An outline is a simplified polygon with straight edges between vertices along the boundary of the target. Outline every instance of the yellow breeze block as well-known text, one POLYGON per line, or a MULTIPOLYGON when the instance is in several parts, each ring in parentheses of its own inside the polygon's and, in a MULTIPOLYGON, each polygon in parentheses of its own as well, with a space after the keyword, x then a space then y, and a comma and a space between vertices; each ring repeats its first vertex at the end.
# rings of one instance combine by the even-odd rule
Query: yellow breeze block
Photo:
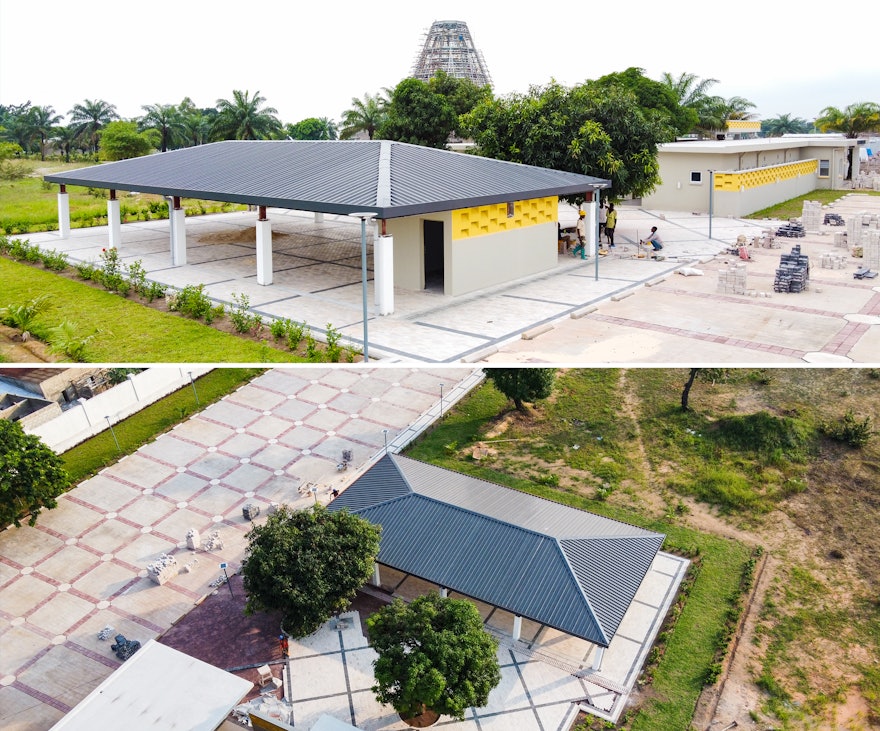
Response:
POLYGON ((558 198, 554 196, 514 202, 513 217, 508 217, 508 203, 501 203, 456 210, 452 211, 452 239, 457 240, 476 237, 551 222, 558 221, 558 198))
POLYGON ((714 189, 720 191, 735 191, 774 184, 780 181, 815 174, 818 168, 818 161, 814 159, 736 172, 716 172, 714 189))

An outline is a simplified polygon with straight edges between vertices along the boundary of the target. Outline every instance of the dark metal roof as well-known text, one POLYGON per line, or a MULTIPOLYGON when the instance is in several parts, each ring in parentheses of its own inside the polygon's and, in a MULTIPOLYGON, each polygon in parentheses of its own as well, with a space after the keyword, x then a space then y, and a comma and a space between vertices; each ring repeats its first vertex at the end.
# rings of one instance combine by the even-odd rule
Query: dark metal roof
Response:
POLYGON ((608 186, 609 182, 599 178, 397 142, 376 140, 372 141, 224 141, 44 176, 46 181, 61 184, 107 188, 338 214, 373 212, 380 218, 392 218, 537 197, 577 194, 608 186))
POLYGON ((663 541, 665 536, 402 456, 385 455, 329 505, 331 510, 347 509, 383 527, 378 562, 606 647, 610 642, 663 541))

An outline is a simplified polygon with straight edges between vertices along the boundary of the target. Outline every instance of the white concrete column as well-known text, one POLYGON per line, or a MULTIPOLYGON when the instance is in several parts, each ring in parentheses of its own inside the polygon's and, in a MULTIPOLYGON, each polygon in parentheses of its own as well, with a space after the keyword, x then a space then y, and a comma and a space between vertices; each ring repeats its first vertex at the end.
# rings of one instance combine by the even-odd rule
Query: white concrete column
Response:
POLYGON ((272 284, 273 280, 272 235, 271 223, 266 216, 266 206, 259 206, 259 219, 256 224, 256 257, 257 279, 258 284, 267 286, 272 284))
POLYGON ((374 563, 373 574, 371 581, 372 585, 377 587, 381 586, 380 577, 380 569, 378 563, 374 563))
POLYGON ((515 614, 513 622, 512 641, 517 641, 521 638, 522 622, 522 617, 515 614))
POLYGON ((120 201, 112 197, 107 204, 109 236, 109 248, 119 248, 121 241, 121 226, 120 201))
POLYGON ((324 213, 320 212, 315 212, 314 215, 314 223, 323 223, 324 221, 324 213))
POLYGON ((70 222, 70 211, 69 196, 66 190, 65 186, 61 186, 61 190, 58 194, 58 209, 59 235, 61 239, 69 239, 71 229, 70 222))
POLYGON ((185 218, 185 211, 180 205, 179 198, 175 197, 173 207, 171 211, 171 230, 172 266, 184 266, 187 262, 186 241, 185 218))
POLYGON ((593 661, 591 668, 597 672, 601 672, 605 649, 605 648, 597 645, 593 661))
POLYGON ((394 271, 393 248, 393 235, 379 235, 374 238, 374 290, 378 315, 391 315, 394 311, 394 271))
POLYGON ((598 255, 598 216, 600 195, 598 191, 593 193, 593 201, 587 205, 587 214, 588 226, 587 245, 588 249, 594 257, 598 255))
POLYGON ((447 598, 448 596, 448 589, 445 587, 441 587, 439 592, 441 597, 443 598, 447 598))

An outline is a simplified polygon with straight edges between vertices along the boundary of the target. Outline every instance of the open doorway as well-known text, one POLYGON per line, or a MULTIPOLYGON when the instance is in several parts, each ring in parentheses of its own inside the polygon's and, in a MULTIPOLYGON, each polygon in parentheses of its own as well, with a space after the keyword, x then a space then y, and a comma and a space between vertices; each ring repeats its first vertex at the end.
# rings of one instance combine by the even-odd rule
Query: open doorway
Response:
POLYGON ((424 220, 423 225, 425 290, 444 292, 444 227, 442 221, 436 221, 424 220))

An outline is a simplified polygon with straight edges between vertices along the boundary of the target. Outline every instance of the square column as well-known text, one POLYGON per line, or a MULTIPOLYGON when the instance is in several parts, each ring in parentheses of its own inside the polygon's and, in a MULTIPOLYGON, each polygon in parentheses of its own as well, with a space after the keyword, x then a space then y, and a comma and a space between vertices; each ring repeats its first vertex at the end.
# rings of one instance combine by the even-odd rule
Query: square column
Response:
POLYGON ((266 206, 259 206, 259 219, 256 224, 256 255, 257 283, 266 286, 271 285, 273 281, 272 236, 271 222, 266 218, 266 206))
POLYGON ((393 235, 380 235, 374 238, 374 283, 375 303, 379 315, 391 315, 394 310, 394 271, 393 248, 393 235))
POLYGON ((589 255, 594 256, 598 255, 598 214, 599 196, 595 193, 587 193, 587 199, 584 204, 586 214, 586 236, 587 242, 586 247, 589 255))
POLYGON ((112 197, 107 204, 109 236, 109 248, 118 248, 121 241, 121 226, 120 201, 112 197))
POLYGON ((370 583, 374 586, 379 587, 381 586, 380 577, 380 568, 378 563, 374 563, 373 571, 373 575, 370 583))
POLYGON ((62 239, 69 239, 71 229, 70 222, 70 213, 69 196, 64 185, 61 189, 57 196, 58 208, 59 236, 62 239))
POLYGON ((181 266, 186 265, 187 261, 186 246, 185 211, 181 208, 179 198, 175 196, 171 212, 171 244, 172 266, 181 266))
POLYGON ((605 649, 600 646, 596 646, 596 649, 594 657, 591 668, 597 672, 601 672, 605 649))
POLYGON ((323 223, 324 221, 324 213, 320 212, 315 212, 314 215, 314 223, 323 223))
POLYGON ((514 616, 513 627, 512 635, 511 636, 513 641, 517 641, 521 638, 522 621, 522 617, 518 615, 514 616))

